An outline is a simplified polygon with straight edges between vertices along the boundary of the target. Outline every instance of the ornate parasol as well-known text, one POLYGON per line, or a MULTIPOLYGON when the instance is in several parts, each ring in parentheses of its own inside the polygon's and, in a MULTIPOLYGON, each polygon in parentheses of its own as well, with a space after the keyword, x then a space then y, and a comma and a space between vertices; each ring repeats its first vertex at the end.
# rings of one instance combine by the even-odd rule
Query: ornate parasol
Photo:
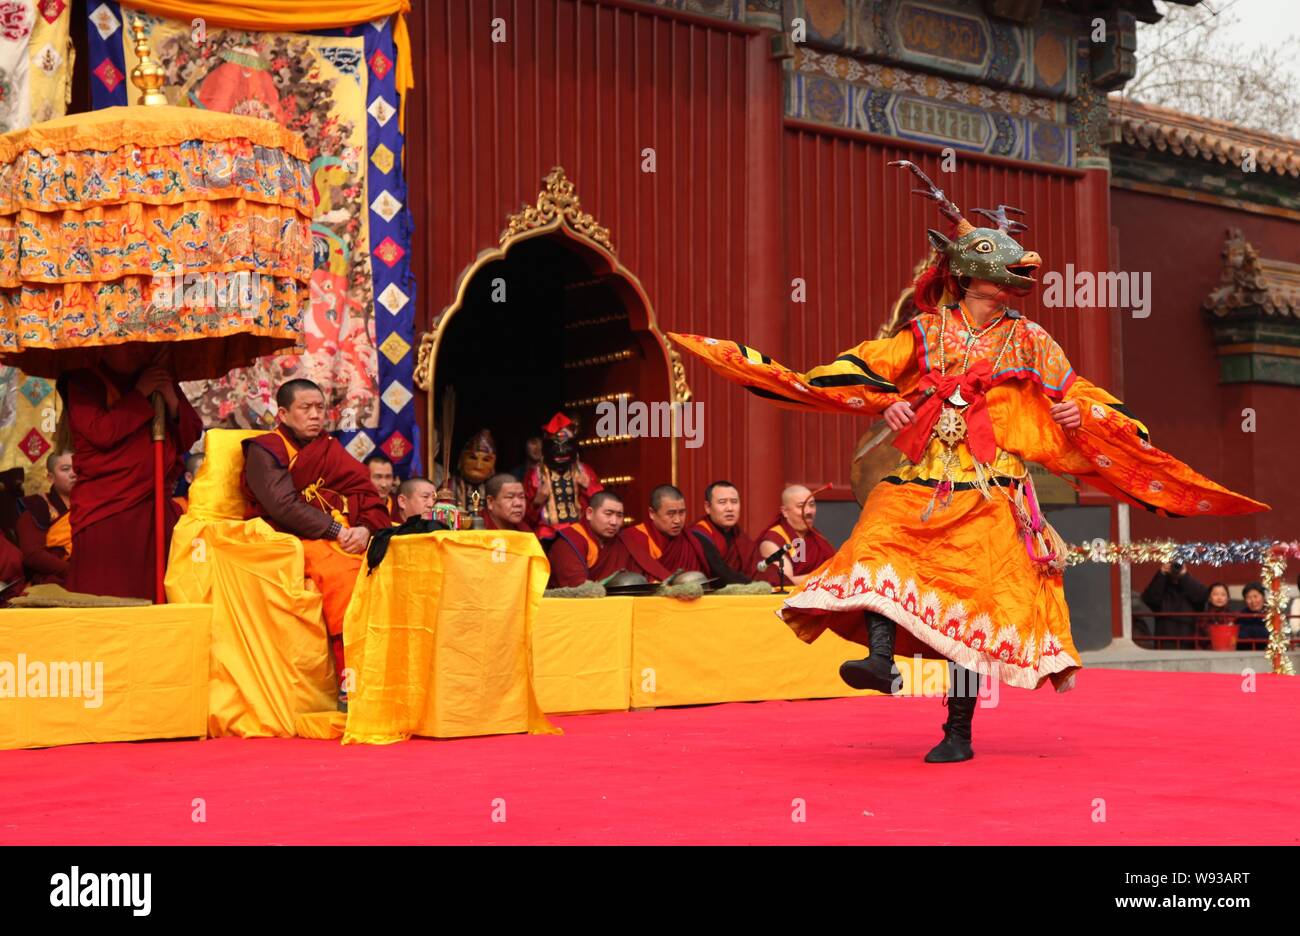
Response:
MULTIPOLYGON (((151 58, 141 21, 132 24, 139 64, 131 75, 145 107, 117 107, 58 119, 0 136, 0 360, 27 373, 48 377, 93 364, 104 347, 132 343, 156 345, 178 379, 208 379, 298 343, 312 269, 310 225, 314 205, 305 145, 296 133, 263 119, 166 105, 161 66, 151 58)), ((163 403, 154 394, 156 569, 160 602, 163 576, 163 403)))

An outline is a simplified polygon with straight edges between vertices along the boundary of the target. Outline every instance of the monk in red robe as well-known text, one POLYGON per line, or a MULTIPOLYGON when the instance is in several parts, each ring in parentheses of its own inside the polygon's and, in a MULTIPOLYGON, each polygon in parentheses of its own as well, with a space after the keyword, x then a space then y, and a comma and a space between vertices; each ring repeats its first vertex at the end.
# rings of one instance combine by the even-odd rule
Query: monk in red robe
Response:
POLYGON ((581 520, 560 530, 546 552, 551 568, 550 588, 578 586, 587 581, 601 581, 620 571, 631 571, 649 575, 628 551, 620 536, 623 526, 624 507, 620 498, 612 492, 604 491, 594 494, 581 520))
POLYGON ((0 607, 6 606, 9 601, 23 593, 25 586, 23 567, 23 558, 21 550, 0 533, 0 607))
POLYGON ((71 546, 70 498, 76 478, 71 451, 54 451, 46 458, 46 466, 50 487, 48 493, 29 496, 23 499, 24 512, 18 519, 16 530, 27 580, 34 584, 54 583, 63 586, 66 582, 71 546))
POLYGON ((368 471, 372 483, 383 502, 393 525, 399 525, 403 521, 398 500, 398 483, 392 461, 384 454, 376 452, 366 457, 363 463, 368 471))
POLYGON ((489 478, 485 486, 485 509, 482 517, 485 529, 510 530, 527 533, 534 533, 533 529, 525 520, 527 503, 524 486, 513 474, 501 473, 489 478))
POLYGON ((684 495, 673 485, 660 485, 652 491, 650 499, 649 522, 643 522, 623 531, 622 536, 624 543, 642 568, 649 570, 650 577, 662 582, 677 571, 697 571, 707 573, 711 570, 698 538, 684 533, 687 513, 684 495))
POLYGON ((243 441, 245 464, 241 483, 248 506, 246 517, 263 517, 275 528, 303 539, 306 576, 322 595, 322 612, 332 645, 341 689, 341 701, 347 701, 342 632, 344 618, 371 534, 392 526, 390 516, 367 471, 335 438, 324 432, 325 400, 320 388, 310 380, 296 379, 283 384, 276 393, 278 429, 243 441))
POLYGON ((740 496, 737 488, 730 481, 721 480, 710 483, 705 492, 705 515, 690 528, 689 535, 695 538, 703 551, 711 575, 729 583, 742 584, 750 582, 756 574, 754 567, 757 560, 754 544, 739 526, 740 508, 740 496))
MULTIPOLYGON (((174 377, 158 363, 158 352, 146 345, 131 343, 105 348, 97 366, 69 373, 59 380, 70 430, 77 481, 70 498, 71 554, 65 587, 74 592, 159 600, 155 586, 154 459, 151 426, 154 410, 149 396, 157 391, 165 402, 164 491, 171 493, 182 470, 181 456, 200 438, 204 427, 174 377)), ((163 557, 167 555, 172 529, 182 510, 169 496, 165 501, 163 557)))
MULTIPOLYGON (((772 556, 784 545, 790 544, 791 548, 779 559, 784 584, 801 585, 816 569, 835 554, 835 550, 824 536, 814 528, 816 501, 809 489, 801 485, 791 485, 782 492, 782 505, 778 515, 761 536, 758 543, 758 557, 765 560, 772 556)), ((780 584, 777 567, 774 563, 763 575, 774 584, 780 584)))

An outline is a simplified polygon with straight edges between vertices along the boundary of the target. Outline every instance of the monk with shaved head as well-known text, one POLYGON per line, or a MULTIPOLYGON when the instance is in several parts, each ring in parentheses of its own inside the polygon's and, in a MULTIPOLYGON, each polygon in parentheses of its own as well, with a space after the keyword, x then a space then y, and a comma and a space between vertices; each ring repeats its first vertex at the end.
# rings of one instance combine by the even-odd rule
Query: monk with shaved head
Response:
POLYGON ((622 538, 628 550, 650 577, 663 582, 677 570, 710 573, 710 567, 698 540, 685 532, 688 517, 684 494, 673 485, 665 484, 657 487, 650 494, 649 519, 623 531, 622 538))
POLYGON ((295 535, 303 541, 305 572, 322 596, 322 613, 329 633, 341 686, 344 679, 343 620, 370 536, 379 530, 391 527, 390 515, 367 470, 325 428, 325 397, 315 382, 294 378, 280 387, 277 393, 277 430, 244 440, 245 465, 242 480, 243 493, 249 506, 246 517, 264 517, 275 529, 295 535))
POLYGON ((396 499, 398 520, 399 524, 414 517, 425 519, 432 519, 432 512, 436 497, 435 485, 425 477, 414 477, 401 482, 397 489, 396 499))
MULTIPOLYGON (((775 520, 767 528, 759 540, 758 551, 760 559, 768 559, 787 543, 791 546, 779 560, 785 582, 801 585, 815 569, 834 555, 834 549, 826 538, 815 529, 816 501, 811 492, 806 486, 795 484, 784 488, 781 497, 781 508, 775 520)), ((778 583, 777 567, 775 564, 764 573, 770 582, 778 583)))

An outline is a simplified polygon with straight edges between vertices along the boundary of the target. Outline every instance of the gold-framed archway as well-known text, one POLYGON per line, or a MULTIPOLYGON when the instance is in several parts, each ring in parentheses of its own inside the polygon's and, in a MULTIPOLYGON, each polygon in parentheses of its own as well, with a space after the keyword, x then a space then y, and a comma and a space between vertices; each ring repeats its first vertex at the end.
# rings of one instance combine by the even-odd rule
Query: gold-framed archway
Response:
MULTIPOLYGON (((483 249, 459 275, 454 298, 433 320, 431 330, 421 336, 414 373, 414 385, 426 394, 426 465, 435 464, 437 396, 439 389, 439 360, 454 341, 459 314, 472 309, 477 280, 490 268, 498 269, 513 258, 536 248, 542 240, 574 254, 589 275, 566 284, 565 289, 598 288, 606 297, 617 296, 620 312, 565 323, 564 328, 618 329, 617 321, 626 320, 625 346, 564 360, 566 372, 618 368, 624 362, 639 362, 639 368, 653 370, 643 382, 663 391, 668 402, 685 404, 692 398, 680 355, 660 329, 649 297, 639 279, 619 261, 608 230, 582 209, 575 187, 561 166, 554 166, 544 179, 544 185, 532 205, 525 204, 520 212, 510 215, 495 247, 483 249)), ((590 409, 602 402, 615 402, 621 395, 636 399, 639 387, 619 384, 603 392, 562 400, 565 409, 590 409)), ((597 438, 584 419, 583 459, 594 449, 657 442, 615 435, 597 438)), ((667 438, 671 484, 677 484, 679 455, 678 438, 667 438)), ((601 475, 607 486, 640 485, 643 481, 627 472, 601 475)))

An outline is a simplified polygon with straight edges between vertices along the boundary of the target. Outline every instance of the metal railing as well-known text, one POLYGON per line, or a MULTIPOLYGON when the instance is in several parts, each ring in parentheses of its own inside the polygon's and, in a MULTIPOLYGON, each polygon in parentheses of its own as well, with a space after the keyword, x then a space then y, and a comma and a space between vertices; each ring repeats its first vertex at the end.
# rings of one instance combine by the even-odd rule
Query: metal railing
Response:
MULTIPOLYGON (((1213 650, 1208 626, 1213 623, 1236 624, 1238 619, 1252 616, 1250 611, 1208 612, 1189 612, 1185 611, 1157 612, 1134 608, 1132 612, 1133 631, 1132 640, 1138 647, 1160 650, 1213 650), (1144 633, 1146 618, 1151 619, 1153 634, 1144 633), (1183 631, 1189 624, 1191 632, 1174 634, 1168 632, 1175 627, 1183 631)), ((1268 643, 1267 637, 1245 638, 1238 636, 1235 648, 1240 651, 1264 651, 1268 643)), ((1289 651, 1300 648, 1300 618, 1293 616, 1290 620, 1292 632, 1288 647, 1289 651)))

